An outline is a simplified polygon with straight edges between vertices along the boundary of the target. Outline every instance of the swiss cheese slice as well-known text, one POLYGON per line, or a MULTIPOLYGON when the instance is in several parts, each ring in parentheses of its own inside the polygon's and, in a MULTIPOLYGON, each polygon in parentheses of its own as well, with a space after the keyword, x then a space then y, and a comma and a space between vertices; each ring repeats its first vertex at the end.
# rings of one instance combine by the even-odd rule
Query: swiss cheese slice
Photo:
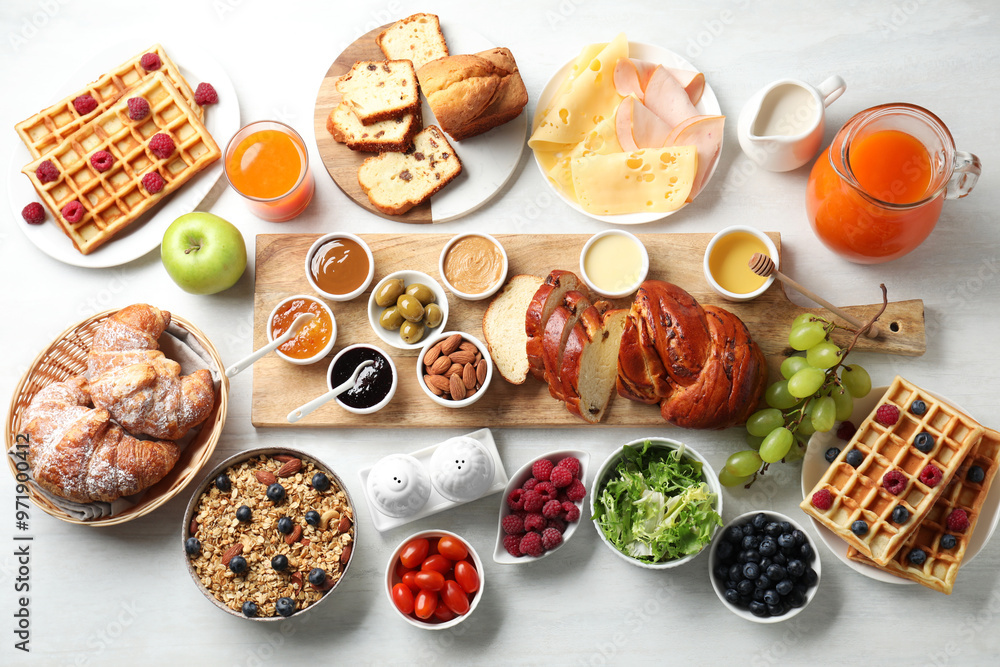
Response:
POLYGON ((616 137, 615 117, 605 118, 587 133, 584 139, 569 151, 562 153, 545 153, 549 158, 543 158, 542 162, 551 181, 565 194, 575 200, 576 195, 572 177, 571 165, 573 160, 580 157, 618 153, 623 151, 616 137))
POLYGON ((697 169, 697 152, 694 146, 681 146, 575 158, 571 163, 572 177, 578 203, 587 212, 600 215, 612 215, 645 212, 667 213, 682 208, 691 192, 697 169))

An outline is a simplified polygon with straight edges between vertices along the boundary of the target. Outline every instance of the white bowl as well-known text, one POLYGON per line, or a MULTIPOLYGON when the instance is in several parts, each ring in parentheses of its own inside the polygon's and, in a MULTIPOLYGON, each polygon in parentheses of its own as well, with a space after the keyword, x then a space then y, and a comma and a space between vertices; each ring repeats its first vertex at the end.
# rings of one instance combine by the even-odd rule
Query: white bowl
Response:
POLYGON ((528 556, 514 557, 503 547, 503 540, 506 534, 502 527, 502 520, 512 512, 507 504, 507 498, 513 490, 521 488, 525 482, 533 476, 532 467, 537 460, 550 459, 554 464, 567 457, 576 457, 580 462, 580 479, 590 493, 590 486, 587 482, 590 454, 581 450, 556 450, 532 459, 519 468, 511 477, 502 494, 497 527, 497 538, 493 558, 495 562, 502 564, 520 564, 537 561, 550 555, 561 548, 573 536, 584 521, 584 504, 587 496, 575 503, 582 513, 579 520, 567 524, 562 543, 554 549, 545 551, 540 557, 532 557, 528 556))
POLYGON ((493 362, 486 345, 474 336, 463 332, 448 331, 433 335, 426 339, 421 350, 416 359, 416 371, 418 384, 427 396, 437 404, 450 408, 461 408, 472 404, 479 400, 486 392, 491 382, 493 375, 493 362), (428 388, 424 379, 424 371, 423 358, 432 346, 456 333, 460 334, 465 340, 475 345, 487 363, 487 372, 485 380, 477 392, 461 400, 446 399, 435 394, 428 388))
MULTIPOLYGON (((648 439, 656 447, 672 450, 682 448, 686 457, 701 463, 704 480, 716 498, 715 510, 722 517, 722 490, 715 472, 707 460, 695 450, 675 440, 661 437, 647 437, 628 442, 625 447, 639 447, 648 439)), ((707 544, 697 553, 688 555, 681 558, 655 563, 645 562, 619 551, 607 538, 595 519, 594 524, 600 539, 613 553, 626 562, 639 567, 658 570, 676 567, 692 560, 706 550, 707 544)), ((620 448, 608 456, 596 472, 590 494, 590 515, 595 516, 597 499, 603 490, 622 454, 622 449, 620 448)), ((716 525, 712 532, 713 536, 718 529, 716 525)))
POLYGON ((706 248, 703 259, 703 273, 710 287, 725 299, 736 302, 747 301, 754 299, 761 295, 773 284, 775 277, 773 272, 758 289, 747 293, 737 293, 724 289, 716 280, 710 271, 709 258, 717 243, 724 237, 737 232, 748 233, 760 240, 767 249, 768 254, 774 263, 775 269, 779 268, 779 254, 773 242, 766 234, 755 228, 742 225, 734 225, 719 231, 711 240, 706 248))
POLYGON ((348 405, 341 401, 339 396, 335 397, 337 404, 346 411, 356 414, 363 415, 375 413, 387 405, 393 398, 398 385, 398 371, 390 355, 376 346, 365 344, 354 344, 344 348, 333 358, 326 374, 328 390, 333 390, 332 371, 338 360, 347 352, 354 349, 365 348, 373 350, 386 359, 392 375, 391 387, 386 395, 378 404, 365 408, 359 408, 348 405))
POLYGON ((758 623, 769 624, 782 622, 799 614, 814 598, 818 589, 821 572, 821 566, 819 554, 814 542, 800 524, 789 517, 774 511, 763 511, 758 510, 741 514, 727 524, 716 536, 712 543, 709 555, 709 576, 714 590, 717 596, 728 609, 741 618, 758 623), (762 513, 779 522, 787 521, 792 527, 805 533, 814 553, 814 559, 806 564, 813 568, 817 575, 817 583, 808 590, 804 604, 797 608, 792 608, 782 616, 757 617, 748 610, 736 606, 725 599, 723 586, 714 575, 714 570, 717 560, 717 552, 719 544, 723 541, 726 530, 733 525, 742 523, 753 518, 757 513, 762 513))
POLYGON ((606 298, 618 298, 625 297, 635 292, 647 276, 649 268, 649 255, 643 243, 634 235, 625 231, 615 229, 604 231, 594 235, 585 244, 580 255, 580 266, 581 276, 587 286, 593 291, 606 298), (641 262, 638 276, 636 280, 625 288, 617 291, 608 291, 597 286, 586 271, 585 260, 588 253, 596 241, 607 236, 618 236, 630 239, 638 247, 641 258, 641 262))
POLYGON ((415 350, 420 349, 434 332, 442 330, 447 323, 449 312, 447 294, 438 282, 427 274, 418 271, 402 270, 390 274, 381 279, 372 290, 368 303, 368 318, 371 328, 382 341, 389 345, 398 349, 409 350, 415 350), (383 328, 379 323, 379 317, 384 308, 376 304, 375 296, 382 284, 391 279, 402 279, 406 287, 416 283, 422 283, 431 289, 435 296, 435 301, 440 307, 442 311, 442 320, 439 326, 434 329, 425 332, 424 338, 416 343, 408 344, 403 342, 398 331, 390 331, 383 328))
POLYGON ((489 297, 496 293, 505 282, 509 267, 508 256, 504 248, 493 236, 483 233, 465 233, 453 237, 443 248, 439 258, 439 273, 445 286, 458 297, 464 300, 481 300, 489 297), (486 291, 478 293, 469 293, 458 290, 449 281, 445 272, 445 259, 452 247, 458 242, 463 239, 477 236, 483 238, 494 244, 501 254, 502 266, 500 278, 486 291))
POLYGON ((468 540, 454 533, 443 530, 427 530, 415 534, 408 537, 399 544, 393 552, 388 562, 385 575, 385 590, 391 607, 395 615, 416 627, 427 630, 440 630, 452 627, 462 622, 474 612, 482 597, 485 584, 485 571, 481 560, 477 552, 468 540), (424 538, 439 538, 444 536, 449 536, 462 542, 467 548, 471 559, 477 571, 479 578, 479 587, 470 603, 470 608, 467 613, 445 622, 424 621, 415 617, 404 614, 397 608, 392 598, 392 589, 394 585, 401 582, 396 573, 400 555, 406 544, 415 539, 424 538))
POLYGON ((370 285, 374 275, 374 258, 369 246, 359 237, 350 233, 329 233, 318 238, 312 245, 306 255, 304 267, 307 280, 312 288, 321 296, 328 300, 340 302, 352 300, 362 294, 370 285), (320 247, 328 241, 342 238, 350 239, 359 245, 365 253, 368 261, 368 269, 367 276, 359 287, 349 293, 339 294, 327 292, 320 288, 316 282, 311 269, 311 262, 314 255, 320 247))
POLYGON ((293 358, 283 352, 279 349, 275 350, 279 357, 293 364, 300 365, 307 365, 315 363, 327 356, 333 348, 337 338, 337 325, 335 316, 329 306, 316 297, 308 295, 294 295, 279 302, 269 314, 267 322, 267 336, 269 343, 275 339, 272 333, 272 323, 275 315, 282 306, 291 301, 298 299, 306 300, 318 303, 329 316, 332 324, 332 334, 330 339, 321 351, 311 357, 304 359, 293 358))

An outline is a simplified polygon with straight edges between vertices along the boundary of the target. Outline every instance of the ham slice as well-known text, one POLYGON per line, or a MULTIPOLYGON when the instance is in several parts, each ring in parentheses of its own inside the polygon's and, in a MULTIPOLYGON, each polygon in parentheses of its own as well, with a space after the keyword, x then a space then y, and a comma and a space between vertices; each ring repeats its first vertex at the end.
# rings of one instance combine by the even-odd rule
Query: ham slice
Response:
POLYGON ((693 200, 703 186, 708 176, 712 172, 721 150, 725 116, 694 116, 683 121, 672 130, 666 141, 666 146, 694 146, 697 151, 697 171, 688 201, 693 200))
POLYGON ((675 127, 685 120, 693 116, 697 116, 698 112, 690 100, 683 86, 664 68, 660 67, 653 72, 645 89, 643 103, 671 127, 675 127))
POLYGON ((672 128, 635 97, 631 96, 626 98, 619 104, 615 117, 616 137, 622 149, 627 153, 646 148, 663 148, 672 128))
POLYGON ((701 72, 697 72, 667 67, 665 68, 685 89, 692 104, 697 105, 701 99, 705 86, 705 77, 701 72))
POLYGON ((701 98, 705 85, 705 76, 699 72, 668 67, 647 61, 631 58, 622 58, 617 62, 613 72, 613 82, 618 94, 624 97, 631 95, 643 100, 648 83, 656 69, 664 69, 679 82, 686 92, 692 104, 697 105, 701 98))

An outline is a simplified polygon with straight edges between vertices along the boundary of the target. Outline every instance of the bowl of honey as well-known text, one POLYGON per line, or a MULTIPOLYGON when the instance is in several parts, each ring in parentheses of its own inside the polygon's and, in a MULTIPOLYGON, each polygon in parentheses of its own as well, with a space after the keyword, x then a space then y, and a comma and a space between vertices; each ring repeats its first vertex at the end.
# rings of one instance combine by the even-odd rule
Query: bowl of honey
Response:
POLYGON ((711 240, 706 249, 703 262, 703 271, 708 284, 725 299, 732 301, 746 301, 754 299, 764 293, 774 281, 774 276, 764 277, 756 274, 749 267, 751 259, 756 252, 770 257, 777 268, 779 261, 778 251, 772 240, 761 231, 749 226, 735 225, 719 231, 711 240))
POLYGON ((282 359, 297 365, 306 365, 314 363, 326 357, 332 350, 337 337, 336 321, 330 307, 314 297, 306 295, 295 295, 282 300, 274 308, 269 315, 267 329, 268 342, 272 341, 286 332, 298 315, 304 313, 312 313, 317 316, 301 328, 296 335, 277 348, 276 352, 282 359))
POLYGON ((305 274, 310 285, 320 296, 333 301, 349 301, 361 295, 370 285, 374 275, 374 259, 370 248, 360 237, 349 233, 329 233, 318 238, 312 245, 306 255, 305 264, 305 274))

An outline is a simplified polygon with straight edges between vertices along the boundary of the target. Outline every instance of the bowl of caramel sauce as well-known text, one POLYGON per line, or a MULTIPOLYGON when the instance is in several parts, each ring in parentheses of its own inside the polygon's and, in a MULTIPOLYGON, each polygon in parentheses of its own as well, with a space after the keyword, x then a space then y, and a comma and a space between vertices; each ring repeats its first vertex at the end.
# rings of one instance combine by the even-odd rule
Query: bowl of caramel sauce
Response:
POLYGON ((332 301, 349 301, 362 294, 372 281, 374 274, 374 259, 369 246, 358 236, 344 232, 325 234, 314 242, 306 255, 305 266, 306 277, 311 287, 321 296, 332 301))

